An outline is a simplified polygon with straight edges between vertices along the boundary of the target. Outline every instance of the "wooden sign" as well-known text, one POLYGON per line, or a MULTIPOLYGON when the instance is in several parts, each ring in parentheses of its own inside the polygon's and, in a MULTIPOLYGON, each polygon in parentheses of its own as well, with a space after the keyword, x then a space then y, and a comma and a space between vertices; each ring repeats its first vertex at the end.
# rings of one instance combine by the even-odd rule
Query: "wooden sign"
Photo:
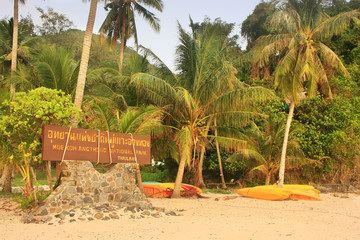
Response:
POLYGON ((43 131, 42 152, 42 159, 45 160, 55 161, 70 160, 81 160, 100 163, 129 163, 150 164, 150 160, 151 156, 150 151, 150 136, 134 135, 103 131, 64 127, 49 125, 44 125, 43 131))

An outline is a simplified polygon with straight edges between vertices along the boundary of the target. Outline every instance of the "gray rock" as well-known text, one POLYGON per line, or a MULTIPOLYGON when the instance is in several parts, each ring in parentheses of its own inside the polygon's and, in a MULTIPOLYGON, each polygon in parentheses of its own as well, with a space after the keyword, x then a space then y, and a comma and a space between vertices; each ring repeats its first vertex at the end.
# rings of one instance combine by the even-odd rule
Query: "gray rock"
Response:
POLYGON ((38 215, 40 216, 44 216, 49 214, 47 209, 45 207, 43 210, 42 209, 38 215))
POLYGON ((89 197, 86 197, 83 199, 84 203, 93 203, 93 199, 89 197))
POLYGON ((24 215, 21 220, 22 222, 27 224, 30 223, 36 222, 36 220, 33 214, 31 212, 30 214, 24 215))
POLYGON ((171 216, 176 216, 177 215, 176 212, 172 211, 170 211, 166 213, 166 215, 171 216))

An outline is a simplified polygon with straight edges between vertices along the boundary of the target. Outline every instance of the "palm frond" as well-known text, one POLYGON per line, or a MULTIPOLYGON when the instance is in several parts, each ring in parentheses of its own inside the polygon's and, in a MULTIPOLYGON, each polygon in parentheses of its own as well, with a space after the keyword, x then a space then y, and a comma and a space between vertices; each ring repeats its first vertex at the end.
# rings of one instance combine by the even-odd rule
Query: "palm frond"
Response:
POLYGON ((124 133, 132 133, 140 135, 150 135, 152 131, 155 127, 159 127, 162 126, 163 110, 164 109, 152 106, 148 106, 145 108, 130 108, 125 112, 121 118, 119 126, 119 130, 124 133))
POLYGON ((337 35, 343 31, 350 25, 352 21, 356 23, 360 23, 359 19, 360 13, 358 10, 353 10, 353 11, 341 13, 333 17, 328 19, 323 22, 313 30, 312 37, 315 40, 322 41, 328 39, 333 36, 337 35))
POLYGON ((157 75, 168 82, 172 85, 179 85, 179 83, 177 77, 163 61, 155 54, 149 49, 144 47, 145 46, 140 46, 141 51, 143 52, 145 56, 149 56, 151 59, 153 64, 158 68, 157 75))
POLYGON ((136 89, 141 93, 145 95, 155 104, 159 106, 163 106, 171 104, 174 104, 174 100, 175 100, 177 96, 177 92, 175 88, 173 88, 170 84, 163 80, 151 75, 143 73, 136 73, 131 78, 131 83, 135 85, 136 89))
POLYGON ((242 149, 247 149, 249 145, 247 141, 241 139, 223 136, 220 136, 208 135, 208 137, 214 139, 218 141, 220 145, 228 151, 233 151, 237 152, 241 150, 242 149))

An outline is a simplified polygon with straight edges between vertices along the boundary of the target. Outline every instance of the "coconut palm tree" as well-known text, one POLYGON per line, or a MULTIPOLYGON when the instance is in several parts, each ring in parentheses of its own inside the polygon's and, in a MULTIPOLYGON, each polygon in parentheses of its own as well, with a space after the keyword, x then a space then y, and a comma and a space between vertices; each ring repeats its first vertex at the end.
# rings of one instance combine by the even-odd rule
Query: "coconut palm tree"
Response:
MULTIPOLYGON (((13 29, 14 21, 12 17, 8 20, 4 19, 0 21, 0 69, 2 73, 9 72, 10 72, 11 66, 12 51, 13 33, 13 29)), ((17 50, 18 52, 22 45, 26 46, 26 44, 22 44, 22 42, 26 42, 26 37, 28 37, 23 34, 21 34, 21 29, 18 38, 18 42, 21 42, 20 46, 17 50)), ((17 56, 17 61, 18 60, 19 56, 17 56)))
POLYGON ((75 91, 76 81, 79 69, 79 65, 73 58, 72 52, 60 47, 54 46, 47 46, 39 49, 32 57, 32 62, 30 66, 25 66, 24 64, 20 64, 17 72, 9 80, 10 83, 15 85, 16 87, 25 91, 40 87, 44 87, 61 90, 66 93, 73 96, 75 91))
POLYGON ((275 86, 281 93, 289 105, 289 111, 284 138, 279 175, 279 187, 283 186, 284 181, 285 161, 287 145, 291 122, 295 106, 299 104, 304 97, 314 97, 318 89, 326 96, 331 97, 331 91, 328 82, 328 78, 336 72, 344 74, 348 74, 339 57, 327 46, 323 42, 328 39, 344 30, 353 21, 358 21, 359 11, 345 12, 333 17, 329 17, 322 11, 321 4, 322 0, 289 0, 287 1, 281 1, 275 12, 269 19, 269 25, 271 28, 272 34, 260 37, 255 43, 255 45, 251 52, 253 60, 260 68, 265 66, 270 63, 268 59, 281 58, 278 63, 274 72, 275 86))
MULTIPOLYGON (((141 135, 154 136, 159 133, 159 128, 161 131, 162 125, 162 121, 164 113, 163 109, 158 107, 150 106, 139 108, 135 107, 129 108, 125 111, 122 111, 116 108, 116 104, 112 99, 106 98, 99 99, 98 97, 88 96, 84 107, 85 111, 86 127, 94 129, 100 129, 106 131, 135 134, 141 135)), ((140 189, 144 194, 144 190, 142 185, 142 181, 139 164, 137 164, 136 175, 138 184, 140 189)))
MULTIPOLYGON (((13 18, 7 20, 1 20, 0 23, 0 72, 5 76, 12 75, 13 77, 17 73, 11 73, 12 44, 13 32, 13 18)), ((17 67, 19 71, 19 64, 26 65, 30 65, 33 51, 36 44, 40 42, 40 37, 29 37, 26 33, 25 35, 21 24, 19 27, 18 41, 17 56, 17 67)), ((1 81, 4 83, 9 79, 5 78, 1 81)))
MULTIPOLYGON (((225 23, 218 19, 211 23, 208 18, 201 24, 193 22, 190 17, 190 21, 191 33, 186 32, 180 25, 178 25, 181 44, 177 47, 177 70, 179 70, 179 83, 184 87, 202 104, 209 102, 209 100, 215 98, 223 93, 234 89, 240 85, 235 76, 236 71, 231 63, 228 52, 231 48, 227 41, 234 25, 225 23)), ((204 186, 202 175, 202 169, 205 150, 205 144, 202 144, 199 156, 199 160, 195 162, 195 184, 200 187, 204 186)), ((216 118, 212 117, 208 119, 207 126, 205 130, 205 136, 210 130, 210 125, 216 122, 216 118)), ((222 177, 223 186, 225 186, 222 169, 220 166, 220 174, 222 177)), ((219 152, 219 144, 215 138, 217 152, 219 152)), ((221 159, 218 153, 219 164, 221 167, 221 159)), ((215 123, 213 131, 217 134, 215 123)))
POLYGON ((271 93, 265 91, 261 88, 238 89, 224 94, 204 105, 200 104, 199 100, 194 98, 187 90, 181 87, 173 87, 164 80, 155 77, 148 74, 139 73, 132 76, 132 81, 140 92, 157 106, 167 106, 167 121, 170 122, 174 141, 178 144, 179 160, 179 166, 172 197, 179 197, 181 184, 186 163, 189 165, 195 159, 199 152, 202 145, 206 145, 208 138, 215 138, 225 147, 229 150, 237 151, 247 143, 242 140, 232 137, 208 135, 204 135, 209 119, 214 117, 221 118, 231 118, 234 127, 241 125, 256 114, 250 110, 254 99, 263 100, 268 99, 272 97, 271 93))
MULTIPOLYGON (((256 100, 264 100, 272 97, 271 92, 261 88, 250 88, 239 82, 235 76, 236 70, 228 60, 226 53, 227 47, 226 42, 227 36, 220 32, 221 28, 218 23, 212 24, 208 23, 203 25, 194 24, 190 18, 191 33, 187 33, 179 24, 180 44, 177 49, 177 65, 179 72, 178 77, 167 70, 162 79, 148 74, 140 73, 133 75, 132 82, 140 92, 154 104, 158 106, 167 106, 167 124, 171 126, 173 133, 173 140, 178 146, 178 155, 179 166, 174 189, 173 197, 179 197, 181 184, 185 166, 191 164, 199 166, 209 139, 215 139, 227 149, 237 149, 245 142, 234 137, 216 136, 208 134, 211 128, 213 133, 217 127, 212 123, 215 118, 221 123, 223 128, 231 126, 235 127, 247 125, 249 119, 257 115, 254 104, 256 100)), ((166 69, 165 65, 157 58, 155 62, 162 69, 166 69)))
POLYGON ((107 16, 100 29, 101 33, 108 36, 111 40, 114 48, 118 39, 121 40, 119 60, 119 73, 122 73, 123 59, 126 42, 130 37, 134 36, 135 42, 137 46, 138 44, 137 32, 136 28, 135 13, 141 15, 150 25, 157 33, 160 29, 159 19, 155 15, 155 14, 146 9, 143 5, 153 8, 161 12, 163 8, 163 4, 162 0, 114 0, 105 7, 106 10, 110 9, 109 13, 107 16))
MULTIPOLYGON (((281 152, 285 129, 285 122, 282 120, 276 120, 271 115, 269 118, 264 120, 263 130, 253 123, 244 132, 245 136, 248 141, 248 148, 241 149, 240 151, 229 158, 229 161, 235 161, 239 158, 245 158, 255 161, 249 164, 254 166, 250 171, 258 171, 262 173, 266 176, 265 185, 269 185, 271 178, 279 171, 281 152)), ((289 136, 288 148, 289 152, 288 155, 287 168, 293 168, 298 167, 304 164, 306 159, 305 158, 300 145, 295 136, 302 132, 299 127, 291 129, 289 136)))

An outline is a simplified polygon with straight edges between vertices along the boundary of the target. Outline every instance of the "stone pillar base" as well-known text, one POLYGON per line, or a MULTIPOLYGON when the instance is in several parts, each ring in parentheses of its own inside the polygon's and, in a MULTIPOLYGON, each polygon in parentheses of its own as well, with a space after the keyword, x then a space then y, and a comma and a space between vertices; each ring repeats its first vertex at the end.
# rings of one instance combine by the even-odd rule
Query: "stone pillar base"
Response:
POLYGON ((34 210, 35 215, 59 214, 63 211, 87 205, 100 204, 108 204, 120 206, 126 206, 126 204, 136 204, 145 205, 149 204, 145 196, 136 185, 135 177, 137 164, 127 164, 120 163, 116 164, 107 172, 103 174, 96 171, 91 162, 81 161, 73 161, 67 160, 62 163, 61 168, 62 176, 60 185, 55 189, 45 201, 43 205, 34 210))

